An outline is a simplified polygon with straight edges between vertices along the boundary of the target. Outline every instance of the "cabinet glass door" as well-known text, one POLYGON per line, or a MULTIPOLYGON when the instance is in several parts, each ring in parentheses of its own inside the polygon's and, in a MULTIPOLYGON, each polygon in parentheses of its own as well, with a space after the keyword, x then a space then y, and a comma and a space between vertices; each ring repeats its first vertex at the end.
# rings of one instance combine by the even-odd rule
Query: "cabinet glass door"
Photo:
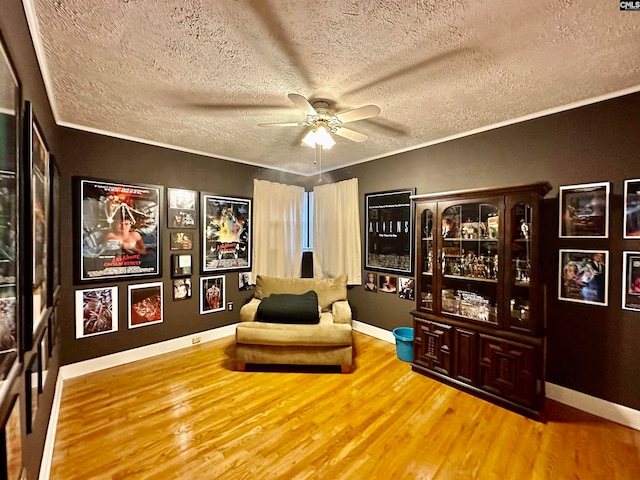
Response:
POLYGON ((426 207, 420 211, 419 224, 420 252, 420 257, 418 260, 418 273, 420 276, 420 299, 419 308, 428 311, 433 311, 434 307, 433 290, 434 258, 435 260, 433 231, 435 216, 434 208, 426 207))
POLYGON ((449 205, 442 209, 440 216, 441 222, 440 231, 441 313, 492 324, 498 324, 498 301, 499 229, 499 210, 498 201, 485 203, 468 203, 449 205))
POLYGON ((510 210, 510 227, 508 231, 509 238, 510 266, 509 285, 508 289, 509 299, 509 327, 526 330, 530 329, 531 300, 530 289, 532 273, 532 235, 536 232, 532 232, 532 208, 528 203, 518 202, 510 210))

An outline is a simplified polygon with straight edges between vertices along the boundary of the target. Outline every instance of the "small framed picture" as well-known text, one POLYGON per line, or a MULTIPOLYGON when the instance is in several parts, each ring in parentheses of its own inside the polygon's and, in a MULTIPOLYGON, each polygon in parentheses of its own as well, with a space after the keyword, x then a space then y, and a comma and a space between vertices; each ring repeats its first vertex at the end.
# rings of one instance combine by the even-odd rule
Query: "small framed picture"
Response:
POLYGON ((380 292, 391 293, 397 293, 397 277, 385 275, 380 274, 379 279, 379 288, 380 292))
POLYGON ((624 206, 625 210, 624 225, 624 239, 636 239, 640 238, 640 179, 634 179, 632 180, 625 180, 624 187, 624 206))
POLYGON ((365 291, 372 292, 377 292, 378 289, 377 284, 377 274, 372 272, 366 272, 365 276, 364 276, 366 280, 364 284, 363 284, 365 291))
POLYGON ((253 285, 252 276, 251 272, 242 272, 238 274, 239 282, 239 291, 244 291, 251 290, 253 289, 253 285))
POLYGON ((608 305, 608 260, 609 252, 602 250, 559 250, 559 266, 558 299, 566 301, 604 306, 608 305))
POLYGON ((118 286, 110 286, 108 287, 102 287, 75 291, 75 309, 76 339, 84 338, 114 332, 118 330, 118 286))
POLYGON ((207 314, 224 310, 225 306, 225 278, 224 274, 219 276, 203 277, 200 280, 200 314, 207 314))
POLYGON ((168 214, 168 228, 175 228, 195 229, 197 227, 196 223, 197 213, 197 191, 173 188, 167 188, 168 206, 167 210, 168 214))
POLYGON ((559 222, 559 238, 608 238, 608 225, 610 182, 605 182, 566 186, 560 186, 559 191, 559 222))
POLYGON ((192 297, 192 284, 190 278, 179 279, 173 280, 173 300, 175 301, 186 300, 192 297))
POLYGON ((404 299, 411 300, 415 300, 414 292, 415 290, 415 283, 413 278, 399 277, 398 282, 398 293, 399 297, 404 299))
POLYGON ((128 285, 128 323, 130 329, 140 327, 161 323, 163 322, 163 282, 153 282, 144 284, 128 285))
POLYGON ((627 310, 640 311, 640 252, 636 251, 623 251, 623 267, 622 290, 622 308, 627 310))
POLYGON ((189 254, 171 254, 172 272, 172 278, 177 278, 190 276, 192 272, 192 256, 189 254))
POLYGON ((194 232, 184 232, 170 232, 170 250, 190 250, 193 248, 194 238, 194 232))

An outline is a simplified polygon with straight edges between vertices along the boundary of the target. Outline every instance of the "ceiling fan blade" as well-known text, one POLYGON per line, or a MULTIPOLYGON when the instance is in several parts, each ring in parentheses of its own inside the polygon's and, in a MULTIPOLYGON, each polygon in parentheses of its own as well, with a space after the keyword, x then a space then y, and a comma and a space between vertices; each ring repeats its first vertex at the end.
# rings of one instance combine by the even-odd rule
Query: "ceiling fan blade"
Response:
POLYGON ((336 129, 335 134, 353 141, 358 142, 362 142, 366 140, 368 136, 359 132, 344 127, 340 127, 336 129))
POLYGON ((303 122, 278 122, 276 123, 262 123, 257 125, 260 126, 284 126, 291 127, 289 126, 299 127, 307 125, 303 122))
POLYGON ((306 98, 301 95, 293 93, 289 93, 288 97, 296 106, 298 108, 302 111, 307 115, 318 115, 317 111, 313 107, 306 98))
POLYGON ((343 123, 347 123, 355 121, 369 118, 377 116, 381 111, 379 107, 375 105, 368 105, 337 114, 336 117, 343 123))

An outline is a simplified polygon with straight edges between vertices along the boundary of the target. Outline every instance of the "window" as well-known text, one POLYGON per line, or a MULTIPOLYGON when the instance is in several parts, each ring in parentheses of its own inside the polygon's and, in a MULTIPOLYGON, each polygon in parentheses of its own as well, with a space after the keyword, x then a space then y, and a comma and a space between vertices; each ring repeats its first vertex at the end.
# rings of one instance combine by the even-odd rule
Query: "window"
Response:
POLYGON ((314 191, 304 193, 302 216, 302 227, 303 237, 302 252, 313 251, 313 227, 314 221, 313 217, 314 201, 314 191))

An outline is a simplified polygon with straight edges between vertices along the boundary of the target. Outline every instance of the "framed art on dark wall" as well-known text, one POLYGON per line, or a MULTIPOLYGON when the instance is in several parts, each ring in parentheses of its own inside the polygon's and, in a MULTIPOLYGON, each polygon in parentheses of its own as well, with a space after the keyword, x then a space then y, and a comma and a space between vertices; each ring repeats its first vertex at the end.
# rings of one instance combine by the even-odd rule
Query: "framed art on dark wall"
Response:
POLYGON ((118 286, 110 286, 75 291, 75 311, 76 339, 84 338, 118 331, 118 286))
POLYGON ((190 299, 192 296, 192 283, 190 278, 183 278, 177 279, 172 281, 173 289, 173 300, 178 301, 190 299))
POLYGON ((200 280, 200 314, 206 314, 221 311, 225 309, 225 278, 224 274, 219 276, 203 277, 200 280))
POLYGON ((626 310, 640 311, 640 252, 636 251, 623 251, 623 267, 622 290, 622 308, 626 310))
POLYGON ((624 239, 636 239, 640 238, 640 179, 633 179, 631 180, 625 180, 624 185, 624 230, 624 239))
POLYGON ((190 250, 193 248, 194 240, 194 232, 170 232, 170 250, 190 250))
POLYGON ((167 196, 168 228, 175 228, 196 229, 197 207, 197 191, 173 188, 167 188, 167 196))
POLYGON ((76 186, 78 202, 77 210, 80 216, 77 238, 80 246, 79 251, 78 271, 79 281, 92 281, 113 278, 127 279, 141 277, 155 277, 161 275, 161 269, 159 224, 163 187, 151 185, 135 185, 98 180, 84 179, 76 179, 76 186))
POLYGON ((192 271, 192 258, 190 254, 171 254, 171 262, 172 270, 171 274, 173 278, 187 277, 191 275, 192 271))
POLYGON ((202 197, 202 272, 213 272, 234 270, 251 269, 251 232, 250 228, 251 208, 251 200, 246 198, 222 197, 204 193, 202 197))
POLYGON ((153 283, 130 285, 128 287, 128 316, 130 329, 140 327, 146 326, 163 322, 163 282, 153 282, 153 283))
POLYGON ((608 306, 608 264, 609 252, 605 250, 577 250, 561 249, 559 253, 558 299, 572 302, 604 306, 608 306))
POLYGON ((411 195, 415 194, 415 188, 400 190, 365 194, 365 212, 366 226, 365 237, 366 269, 409 275, 413 273, 413 219, 411 195))
POLYGON ((559 238, 608 238, 608 227, 610 182, 605 182, 594 183, 559 187, 559 216, 560 220, 559 233, 559 238))

